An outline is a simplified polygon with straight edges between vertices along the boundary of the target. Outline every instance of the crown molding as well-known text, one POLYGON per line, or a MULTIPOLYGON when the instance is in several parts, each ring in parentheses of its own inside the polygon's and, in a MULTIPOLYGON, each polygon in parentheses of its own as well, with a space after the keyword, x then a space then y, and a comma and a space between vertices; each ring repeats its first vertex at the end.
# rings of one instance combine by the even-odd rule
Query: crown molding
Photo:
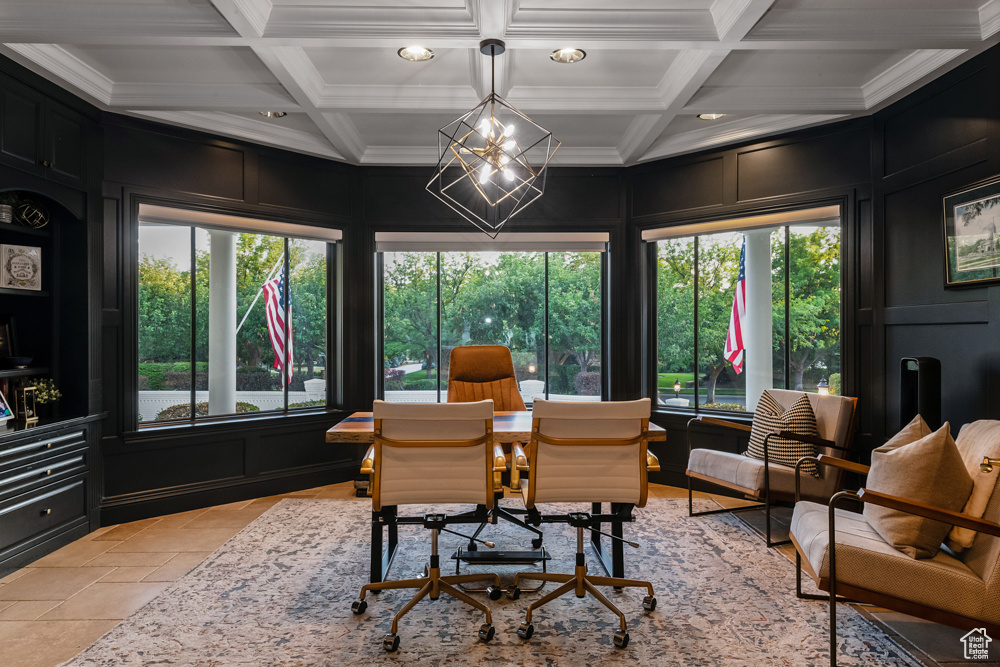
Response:
POLYGON ((322 112, 321 115, 330 130, 336 138, 336 145, 350 162, 356 163, 362 158, 366 151, 367 147, 366 143, 347 113, 339 112, 322 112))
POLYGON ((104 105, 111 105, 115 89, 115 83, 100 72, 56 44, 5 44, 7 48, 23 57, 104 105))
POLYGON ((131 115, 155 119, 166 123, 209 132, 303 153, 340 160, 345 159, 319 135, 280 126, 273 121, 258 121, 220 112, 159 111, 129 111, 131 115))
POLYGON ((979 15, 981 30, 981 39, 985 40, 1000 31, 1000 0, 990 0, 979 8, 979 15))
POLYGON ((688 113, 731 113, 744 112, 778 114, 791 112, 812 113, 849 113, 867 110, 860 87, 797 87, 763 86, 748 87, 740 86, 705 86, 698 91, 684 109, 688 113))
MULTIPOLYGON (((440 157, 435 146, 368 146, 359 163, 363 165, 402 166, 434 166, 440 157)), ((568 147, 564 146, 558 149, 549 164, 559 166, 604 166, 625 164, 614 147, 568 147)))
POLYGON ((844 9, 814 9, 804 10, 775 8, 768 12, 766 18, 748 34, 748 40, 828 41, 848 44, 855 41, 872 41, 890 45, 902 40, 915 41, 911 48, 951 48, 957 42, 966 44, 982 39, 978 10, 963 11, 945 7, 933 9, 910 9, 903 13, 898 10, 862 7, 853 7, 849 11, 844 9), (848 26, 845 20, 849 15, 850 21, 848 26))
POLYGON ((300 107, 281 84, 229 84, 209 83, 201 84, 179 83, 115 83, 111 106, 133 110, 144 109, 227 110, 264 109, 278 111, 297 111, 300 107))
POLYGON ((862 85, 861 90, 866 109, 870 109, 925 76, 933 72, 955 58, 965 53, 964 49, 953 49, 949 50, 925 50, 915 51, 862 85))
MULTIPOLYGON (((232 3, 246 19, 258 37, 264 35, 273 7, 271 0, 231 0, 232 3)), ((211 0, 216 5, 220 0, 211 0)))
POLYGON ((652 147, 639 161, 643 162, 675 155, 697 151, 786 131, 810 126, 843 118, 842 114, 787 115, 764 115, 748 117, 722 124, 713 124, 705 128, 672 136, 652 147))
POLYGON ((324 83, 322 88, 316 95, 313 101, 316 106, 323 109, 358 110, 456 111, 464 111, 473 107, 481 101, 472 87, 467 85, 457 86, 335 85, 324 83))

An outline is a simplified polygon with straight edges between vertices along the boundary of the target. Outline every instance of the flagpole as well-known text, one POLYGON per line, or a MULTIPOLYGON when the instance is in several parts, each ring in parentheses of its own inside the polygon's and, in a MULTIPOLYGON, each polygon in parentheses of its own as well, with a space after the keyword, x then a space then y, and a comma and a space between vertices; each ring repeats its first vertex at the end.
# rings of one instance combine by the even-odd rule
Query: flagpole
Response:
MULTIPOLYGON (((258 290, 255 297, 238 326, 236 332, 237 336, 245 322, 262 293, 262 290, 258 290)), ((284 252, 282 252, 274 266, 269 273, 264 282, 264 285, 271 280, 276 272, 281 268, 282 261, 284 256, 284 252)))

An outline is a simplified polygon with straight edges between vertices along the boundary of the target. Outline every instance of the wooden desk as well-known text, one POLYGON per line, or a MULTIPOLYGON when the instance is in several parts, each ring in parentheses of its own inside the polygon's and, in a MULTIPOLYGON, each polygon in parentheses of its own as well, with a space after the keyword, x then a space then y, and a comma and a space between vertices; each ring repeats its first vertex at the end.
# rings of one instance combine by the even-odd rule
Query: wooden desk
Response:
MULTIPOLYGON (((383 581, 391 565, 398 543, 397 526, 402 523, 419 523, 412 518, 397 517, 395 506, 372 514, 370 582, 383 581), (383 531, 387 532, 385 548, 383 552, 383 531)), ((374 440, 373 429, 373 416, 371 412, 355 412, 327 431, 326 442, 335 443, 371 444, 374 440)), ((494 414, 494 441, 500 443, 526 442, 530 440, 532 425, 532 413, 528 411, 501 411, 494 414)), ((612 542, 610 555, 602 546, 599 533, 592 533, 592 542, 601 564, 610 576, 624 577, 623 545, 618 539, 612 542)), ((649 441, 666 441, 666 432, 662 427, 649 423, 649 441)), ((611 515, 630 514, 630 506, 611 503, 611 515)), ((613 535, 622 538, 622 525, 620 517, 609 521, 613 535)), ((602 505, 595 502, 592 506, 592 513, 595 517, 602 514, 602 505)))
MULTIPOLYGON (((371 412, 355 412, 327 431, 326 443, 354 443, 369 444, 373 442, 373 418, 371 412)), ((494 416, 494 441, 500 443, 529 442, 532 424, 532 413, 528 411, 497 411, 494 416)), ((654 424, 649 424, 649 441, 666 441, 666 430, 654 424)))

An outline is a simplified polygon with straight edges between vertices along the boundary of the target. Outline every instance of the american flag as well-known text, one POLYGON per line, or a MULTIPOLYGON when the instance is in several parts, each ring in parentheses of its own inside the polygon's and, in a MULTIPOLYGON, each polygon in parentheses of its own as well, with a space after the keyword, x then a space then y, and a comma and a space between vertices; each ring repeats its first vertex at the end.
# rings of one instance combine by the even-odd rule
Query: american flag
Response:
MULTIPOLYGON (((284 367, 286 330, 288 334, 288 359, 292 360, 292 337, 290 328, 286 326, 284 300, 284 276, 282 271, 278 277, 268 281, 262 287, 266 301, 265 314, 268 331, 275 355, 274 368, 281 369, 284 367)), ((292 364, 288 363, 287 374, 289 383, 292 378, 292 364)), ((291 318, 291 307, 287 315, 291 318)))
POLYGON ((734 292, 734 297, 730 320, 726 338, 724 353, 725 359, 731 362, 737 374, 741 373, 743 364, 744 342, 742 328, 746 310, 745 263, 745 239, 740 256, 738 276, 734 292))

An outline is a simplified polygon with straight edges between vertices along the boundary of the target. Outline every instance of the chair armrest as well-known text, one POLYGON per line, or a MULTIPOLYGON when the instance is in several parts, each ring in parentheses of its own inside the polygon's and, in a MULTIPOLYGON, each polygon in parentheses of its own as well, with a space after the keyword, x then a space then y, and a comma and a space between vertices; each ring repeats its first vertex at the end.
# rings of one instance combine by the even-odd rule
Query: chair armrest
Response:
POLYGON ((860 489, 857 496, 863 502, 881 506, 976 531, 1000 537, 1000 524, 950 510, 922 503, 865 489, 860 489))
POLYGON ((515 443, 512 444, 513 468, 519 471, 529 471, 529 466, 526 454, 521 443, 515 443))
POLYGON ((832 441, 821 438, 817 436, 806 435, 778 429, 773 431, 772 435, 786 439, 798 441, 820 447, 825 447, 839 449, 845 449, 838 446, 832 441))
POLYGON ((820 454, 817 458, 817 462, 821 464, 839 468, 864 475, 867 475, 870 469, 870 466, 865 465, 834 457, 820 454))
POLYGON ((494 443, 493 448, 493 454, 494 458, 493 467, 493 472, 505 472, 508 468, 502 445, 498 443, 494 443))
POLYGON ((697 422, 709 425, 722 427, 749 433, 751 430, 751 426, 706 416, 698 416, 688 421, 688 428, 692 423, 697 422))
POLYGON ((372 474, 374 471, 374 444, 371 444, 364 456, 361 466, 360 474, 372 474))
POLYGON ((647 468, 647 472, 659 471, 661 470, 659 460, 657 456, 651 452, 647 451, 647 459, 646 464, 647 468))

